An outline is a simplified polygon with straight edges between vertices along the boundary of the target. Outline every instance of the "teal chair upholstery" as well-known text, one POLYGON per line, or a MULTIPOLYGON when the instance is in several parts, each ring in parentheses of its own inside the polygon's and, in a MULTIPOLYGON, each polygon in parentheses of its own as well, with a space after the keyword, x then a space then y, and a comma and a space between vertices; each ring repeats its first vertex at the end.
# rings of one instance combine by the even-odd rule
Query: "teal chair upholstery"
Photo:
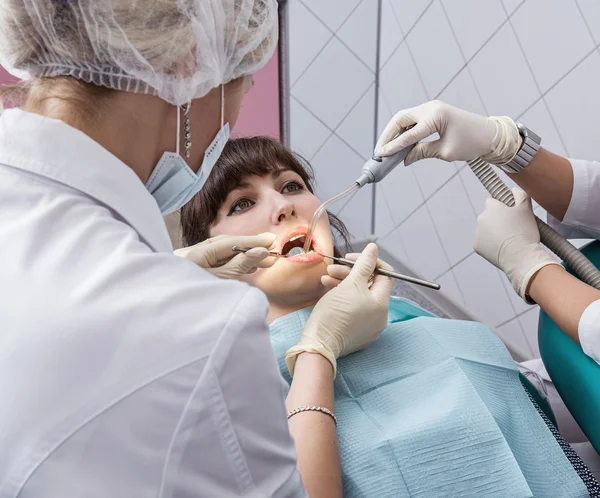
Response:
MULTIPOLYGON (((581 347, 557 326, 554 322, 545 312, 541 311, 538 328, 538 338, 541 355, 547 370, 565 404, 597 452, 600 452, 600 365, 584 353, 581 347)), ((593 262, 596 267, 600 267, 600 242, 595 241, 582 248, 582 252, 593 262)))

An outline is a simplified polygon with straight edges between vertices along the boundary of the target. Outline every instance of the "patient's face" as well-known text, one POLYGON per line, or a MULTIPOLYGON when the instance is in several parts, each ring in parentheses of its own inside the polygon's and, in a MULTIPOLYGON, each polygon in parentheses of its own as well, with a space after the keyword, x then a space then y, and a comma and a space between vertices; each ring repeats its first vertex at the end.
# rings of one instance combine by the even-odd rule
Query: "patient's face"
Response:
MULTIPOLYGON (((294 246, 303 246, 304 238, 313 215, 320 204, 319 200, 314 194, 310 193, 299 175, 293 171, 282 169, 276 173, 265 177, 251 176, 245 178, 243 185, 230 193, 220 209, 216 220, 211 229, 211 236, 222 235, 253 235, 265 232, 272 232, 277 236, 276 245, 272 250, 285 254, 294 246)), ((325 291, 320 277, 326 273, 326 268, 330 261, 312 251, 305 255, 286 258, 279 258, 271 268, 258 270, 253 274, 246 276, 245 280, 264 291, 268 298, 288 303, 301 302, 320 297, 325 291)), ((326 213, 318 223, 312 238, 313 249, 327 255, 333 255, 333 239, 326 213)))

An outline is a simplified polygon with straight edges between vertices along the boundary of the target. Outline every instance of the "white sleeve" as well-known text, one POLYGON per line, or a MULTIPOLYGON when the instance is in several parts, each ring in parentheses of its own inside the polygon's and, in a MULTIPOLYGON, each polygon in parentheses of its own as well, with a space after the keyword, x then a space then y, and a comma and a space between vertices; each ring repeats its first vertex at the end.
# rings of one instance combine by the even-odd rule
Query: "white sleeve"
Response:
POLYGON ((591 238, 598 239, 600 232, 600 162, 570 159, 574 177, 573 190, 570 203, 562 223, 548 214, 548 223, 566 238, 591 238))
MULTIPOLYGON (((228 353, 214 360, 214 371, 219 380, 220 389, 228 414, 227 424, 234 430, 235 443, 224 442, 231 447, 238 446, 240 451, 236 478, 240 487, 245 490, 240 496, 295 498, 307 496, 296 464, 296 453, 294 443, 288 428, 285 403, 288 387, 281 374, 271 343, 265 318, 268 306, 264 295, 253 288, 236 311, 240 323, 230 323, 229 327, 239 327, 239 331, 230 348, 220 348, 228 353), (265 313, 256 313, 261 307, 265 313)), ((239 496, 219 493, 213 496, 239 496)))
POLYGON ((578 332, 580 341, 583 351, 597 362, 600 363, 600 300, 597 300, 589 305, 581 316, 579 323, 578 332))

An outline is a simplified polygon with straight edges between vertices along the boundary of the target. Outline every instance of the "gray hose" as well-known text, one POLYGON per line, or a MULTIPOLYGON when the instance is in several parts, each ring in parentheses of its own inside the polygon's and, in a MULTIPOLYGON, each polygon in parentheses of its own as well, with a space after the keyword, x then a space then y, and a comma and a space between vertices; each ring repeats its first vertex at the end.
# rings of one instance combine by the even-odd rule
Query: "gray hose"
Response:
MULTIPOLYGON (((576 247, 536 216, 536 220, 540 234, 541 242, 567 264, 582 281, 595 288, 600 290, 600 272, 576 247)), ((511 190, 504 184, 491 165, 478 158, 467 163, 475 174, 491 195, 494 198, 509 206, 514 206, 515 202, 511 190)))

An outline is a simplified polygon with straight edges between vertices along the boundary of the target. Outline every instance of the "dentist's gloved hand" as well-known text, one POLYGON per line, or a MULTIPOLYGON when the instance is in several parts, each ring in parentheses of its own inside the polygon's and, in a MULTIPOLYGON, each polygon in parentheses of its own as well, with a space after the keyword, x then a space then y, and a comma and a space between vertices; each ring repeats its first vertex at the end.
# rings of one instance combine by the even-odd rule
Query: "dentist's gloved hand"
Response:
POLYGON ((523 190, 516 188, 512 190, 516 206, 510 207, 492 198, 487 198, 485 211, 478 217, 474 243, 475 252, 503 271, 507 276, 517 294, 529 304, 534 304, 526 293, 531 279, 542 267, 554 264, 559 265, 558 261, 540 245, 540 236, 533 212, 530 198, 523 190))
POLYGON ((506 164, 516 155, 521 144, 521 138, 516 125, 512 119, 505 117, 484 117, 452 106, 439 101, 431 101, 419 106, 398 112, 390 121, 379 138, 375 150, 376 155, 387 156, 411 145, 417 144, 408 155, 404 162, 407 166, 419 160, 427 158, 437 158, 449 161, 467 161, 480 157, 491 164, 506 164), (441 137, 437 141, 416 143, 436 133, 441 137))
MULTIPOLYGON (((327 266, 327 274, 321 277, 321 281, 323 286, 329 289, 332 289, 336 287, 349 276, 352 270, 352 267, 342 264, 338 264, 334 263, 327 266)), ((345 254, 344 258, 352 261, 356 261, 360 257, 361 253, 349 253, 345 254)), ((378 258, 376 266, 379 267, 394 270, 391 266, 382 260, 378 258)))
POLYGON ((253 236, 238 236, 220 235, 206 240, 196 245, 176 250, 174 254, 191 261, 217 276, 226 279, 236 279, 242 276, 253 272, 257 269, 272 266, 275 262, 274 258, 269 258, 269 248, 274 244, 276 237, 273 233, 265 233, 253 236), (244 253, 237 253, 232 251, 232 246, 237 246, 251 249, 244 253))
POLYGON ((392 285, 391 278, 380 275, 372 276, 377 263, 378 250, 376 244, 369 244, 357 260, 349 275, 335 288, 331 290, 318 302, 305 326, 299 343, 286 352, 286 361, 289 371, 293 375, 297 356, 304 352, 321 354, 331 362, 335 375, 337 358, 359 351, 376 340, 387 326, 389 304, 392 285))

